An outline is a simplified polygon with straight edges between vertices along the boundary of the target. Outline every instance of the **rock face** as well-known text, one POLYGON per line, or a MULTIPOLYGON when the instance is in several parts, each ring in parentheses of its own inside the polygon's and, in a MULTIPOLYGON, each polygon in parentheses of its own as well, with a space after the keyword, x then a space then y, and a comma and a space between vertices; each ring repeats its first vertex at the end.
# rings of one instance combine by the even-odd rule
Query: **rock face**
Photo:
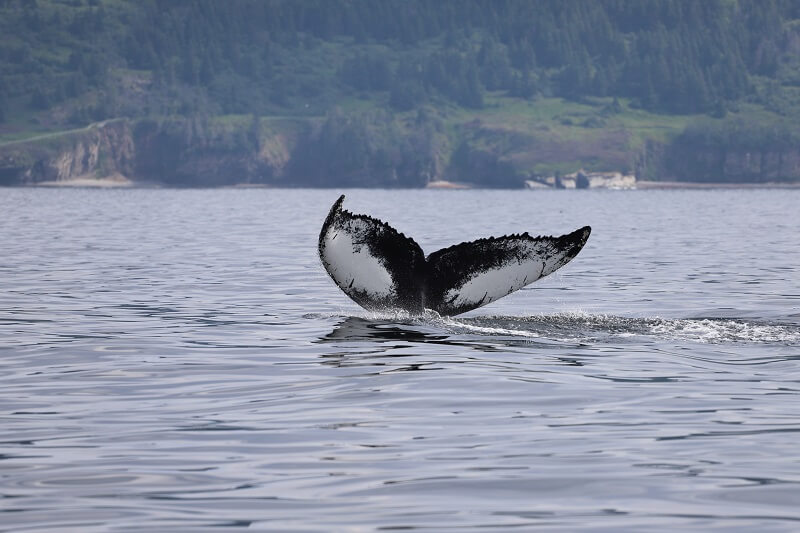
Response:
POLYGON ((87 175, 102 179, 117 174, 130 174, 134 153, 134 144, 127 121, 119 121, 100 125, 91 128, 86 136, 78 137, 72 147, 61 152, 45 165, 46 172, 45 179, 50 178, 54 181, 64 181, 87 175))
POLYGON ((800 150, 794 147, 745 148, 738 150, 728 150, 712 147, 697 146, 693 147, 681 147, 670 152, 667 163, 668 176, 675 180, 715 183, 774 183, 795 181, 800 179, 800 150))
POLYGON ((164 122, 141 120, 134 124, 124 118, 95 124, 83 129, 41 136, 18 142, 11 142, 0 145, 0 185, 46 185, 119 186, 133 181, 180 186, 219 186, 237 184, 288 183, 287 170, 296 146, 296 136, 282 131, 240 140, 227 131, 225 136, 214 136, 196 125, 185 121, 164 122))
POLYGON ((96 124, 82 130, 51 136, 45 136, 21 142, 10 143, 0 146, 0 184, 23 184, 32 185, 46 183, 61 183, 75 180, 102 179, 110 179, 118 182, 132 175, 135 152, 135 146, 130 126, 127 120, 115 120, 96 124))
POLYGON ((260 135, 254 127, 252 132, 240 127, 216 126, 204 120, 175 118, 160 121, 147 119, 138 121, 134 128, 133 136, 136 148, 134 174, 137 180, 181 187, 190 186, 201 186, 208 187, 241 184, 265 184, 274 182, 281 176, 286 165, 292 148, 286 135, 260 135))
POLYGON ((800 131, 792 121, 786 120, 771 122, 745 122, 739 118, 731 118, 714 123, 704 122, 688 127, 668 146, 664 154, 662 177, 670 180, 712 183, 736 183, 740 184, 796 182, 800 179, 800 131))

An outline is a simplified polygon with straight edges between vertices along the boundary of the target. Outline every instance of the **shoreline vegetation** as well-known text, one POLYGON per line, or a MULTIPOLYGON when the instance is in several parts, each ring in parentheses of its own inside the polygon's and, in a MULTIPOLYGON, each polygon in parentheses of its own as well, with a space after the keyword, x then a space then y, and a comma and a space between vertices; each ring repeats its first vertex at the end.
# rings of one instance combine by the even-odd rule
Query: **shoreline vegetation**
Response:
POLYGON ((644 9, 640 0, 542 0, 535 5, 523 0, 396 1, 392 0, 263 1, 0 0, 0 185, 223 187, 540 188, 640 188, 796 187, 800 173, 800 4, 779 0, 651 0, 644 9))

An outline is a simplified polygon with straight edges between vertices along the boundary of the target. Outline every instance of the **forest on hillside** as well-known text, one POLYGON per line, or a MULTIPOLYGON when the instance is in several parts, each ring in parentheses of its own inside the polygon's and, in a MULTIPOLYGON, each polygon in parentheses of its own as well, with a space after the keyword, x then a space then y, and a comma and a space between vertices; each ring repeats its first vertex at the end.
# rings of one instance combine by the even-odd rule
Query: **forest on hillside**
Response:
POLYGON ((536 0, 471 0, 449 1, 397 0, 115 0, 1 0, 0 5, 0 118, 12 115, 14 106, 47 109, 69 99, 83 99, 73 110, 73 121, 154 114, 318 113, 342 97, 386 92, 392 109, 410 109, 431 100, 443 100, 469 108, 482 107, 484 92, 500 90, 525 99, 544 94, 575 98, 610 95, 630 98, 646 109, 670 113, 720 112, 727 104, 747 97, 778 100, 780 95, 759 94, 757 87, 774 79, 779 86, 800 84, 795 34, 788 35, 784 23, 800 18, 800 3, 795 0, 536 0), (130 101, 119 78, 127 71, 149 73, 153 86, 130 101))
MULTIPOLYGON (((137 118, 184 117, 191 124, 209 124, 209 117, 240 115, 259 117, 324 117, 339 107, 381 109, 391 114, 423 111, 430 108, 472 111, 489 107, 489 94, 527 102, 554 97, 580 103, 602 98, 625 101, 627 107, 667 116, 697 114, 720 119, 746 105, 776 116, 795 118, 800 114, 800 1, 789 0, 229 0, 0 0, 0 133, 19 133, 31 128, 68 129, 119 117, 137 118)), ((248 144, 247 132, 240 132, 241 143, 248 144)), ((708 130, 721 139, 728 133, 708 130)))

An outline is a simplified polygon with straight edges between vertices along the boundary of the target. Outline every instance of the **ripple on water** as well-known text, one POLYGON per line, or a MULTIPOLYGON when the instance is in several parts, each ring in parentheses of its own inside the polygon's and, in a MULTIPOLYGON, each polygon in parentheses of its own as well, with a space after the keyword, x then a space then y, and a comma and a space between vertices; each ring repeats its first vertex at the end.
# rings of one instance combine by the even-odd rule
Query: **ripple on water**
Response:
POLYGON ((315 255, 316 232, 336 194, 326 191, 65 191, 8 189, 0 197, 0 235, 4 236, 0 307, 0 528, 16 531, 216 531, 227 530, 322 531, 400 529, 436 530, 654 530, 793 531, 800 521, 800 465, 796 454, 800 415, 800 312, 795 281, 798 235, 790 221, 800 199, 795 191, 720 191, 562 194, 554 192, 447 191, 448 203, 438 191, 352 191, 350 200, 416 237, 427 251, 485 234, 518 232, 523 220, 534 233, 558 233, 591 223, 594 235, 575 262, 532 288, 461 317, 359 311, 330 283, 315 255))

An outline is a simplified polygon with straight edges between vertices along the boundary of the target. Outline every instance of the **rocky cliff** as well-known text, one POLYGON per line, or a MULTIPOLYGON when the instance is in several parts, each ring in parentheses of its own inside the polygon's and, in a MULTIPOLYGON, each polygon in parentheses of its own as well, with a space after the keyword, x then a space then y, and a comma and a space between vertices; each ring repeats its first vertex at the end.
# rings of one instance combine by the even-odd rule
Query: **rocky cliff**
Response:
POLYGON ((770 183, 793 182, 800 180, 800 147, 744 147, 736 149, 698 145, 684 146, 672 148, 669 156, 666 171, 671 178, 683 181, 690 181, 714 183, 770 183))
POLYGON ((219 186, 244 183, 272 183, 285 182, 286 170, 295 151, 297 136, 291 126, 264 134, 253 132, 249 138, 244 127, 220 127, 185 119, 141 120, 134 123, 124 118, 95 124, 83 129, 41 136, 0 145, 0 185, 124 185, 136 182, 182 186, 219 186))
POLYGON ((800 181, 800 131, 794 123, 788 120, 776 122, 746 122, 736 118, 717 122, 699 123, 689 127, 668 146, 664 153, 662 177, 685 181, 721 183, 775 183, 800 181))
POLYGON ((135 154, 135 145, 130 124, 127 120, 121 119, 94 124, 83 129, 0 145, 0 184, 13 185, 57 184, 78 180, 106 180, 121 182, 132 177, 135 154))

